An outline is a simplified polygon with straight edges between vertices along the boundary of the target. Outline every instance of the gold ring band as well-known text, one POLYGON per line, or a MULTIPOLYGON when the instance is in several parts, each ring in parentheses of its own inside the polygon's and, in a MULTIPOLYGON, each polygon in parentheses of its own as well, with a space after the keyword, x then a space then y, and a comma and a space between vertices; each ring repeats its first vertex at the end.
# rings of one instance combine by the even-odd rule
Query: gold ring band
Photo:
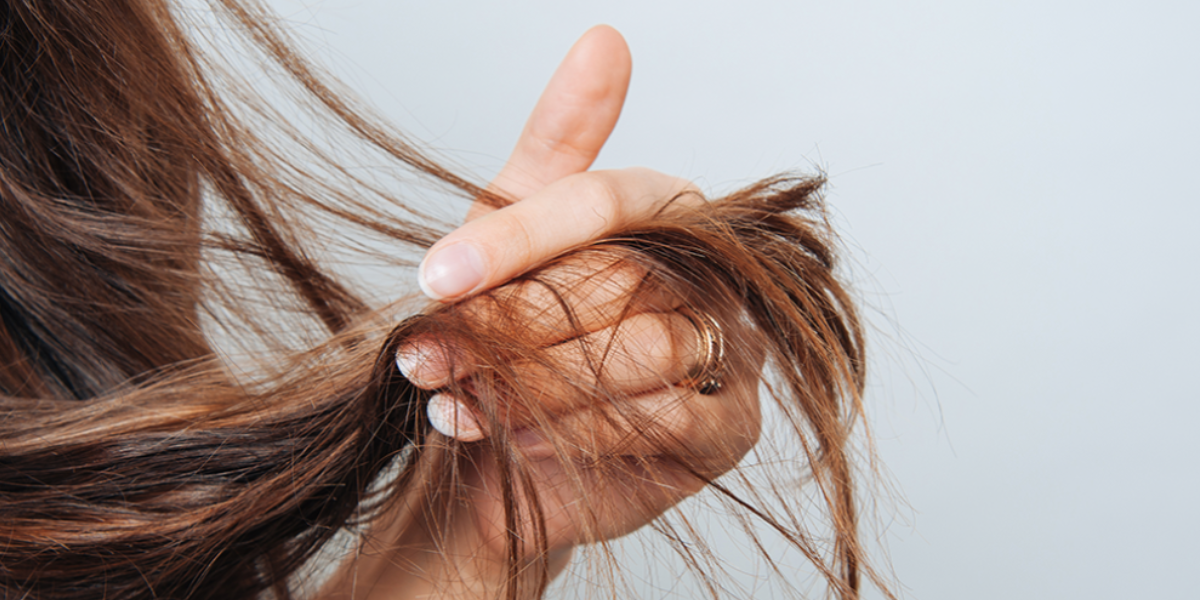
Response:
POLYGON ((684 306, 678 312, 692 323, 696 330, 698 347, 701 353, 700 358, 678 383, 679 386, 691 388, 703 395, 710 395, 719 392, 722 386, 721 379, 724 373, 725 339, 720 323, 710 314, 700 313, 684 306))

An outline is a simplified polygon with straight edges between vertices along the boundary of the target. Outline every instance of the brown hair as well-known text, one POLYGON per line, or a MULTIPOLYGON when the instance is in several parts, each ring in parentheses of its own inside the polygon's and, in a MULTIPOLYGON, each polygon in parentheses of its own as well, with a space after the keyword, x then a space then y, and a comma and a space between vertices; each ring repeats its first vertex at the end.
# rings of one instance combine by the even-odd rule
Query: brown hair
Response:
MULTIPOLYGON (((546 561, 535 578, 519 576, 522 556, 544 554, 547 543, 526 465, 506 435, 514 422, 537 425, 559 449, 584 443, 555 428, 555 416, 529 400, 548 384, 604 419, 619 419, 669 461, 776 529, 817 565, 838 597, 857 598, 862 574, 871 575, 858 536, 850 428, 860 415, 865 366, 861 331, 850 297, 834 275, 835 261, 814 178, 772 179, 694 209, 674 208, 601 242, 561 257, 472 302, 437 307, 394 327, 395 306, 375 306, 324 258, 319 243, 338 235, 349 244, 366 236, 423 249, 443 232, 376 182, 356 175, 296 130, 281 124, 268 135, 255 128, 261 122, 285 123, 252 93, 238 90, 179 25, 166 0, 8 1, 0 4, 0 211, 0 588, 8 598, 248 598, 269 589, 286 597, 288 578, 342 527, 374 519, 406 498, 452 498, 462 490, 457 464, 474 447, 501 467, 513 598, 545 590, 546 561), (653 309, 664 294, 698 314, 714 314, 732 343, 731 364, 753 369, 765 351, 771 394, 791 422, 832 531, 831 540, 817 539, 789 509, 779 515, 733 493, 678 440, 657 438, 654 416, 627 409, 603 376, 613 348, 584 348, 592 362, 585 381, 526 331, 550 321, 567 324, 566 343, 583 344, 569 301, 532 313, 522 292, 530 286, 564 299, 584 276, 570 266, 582 257, 645 274, 620 300, 619 317, 653 309), (429 396, 397 372, 392 356, 403 341, 430 334, 447 343, 447 353, 473 369, 447 391, 472 400, 494 435, 476 445, 460 444, 430 431, 423 412, 429 396), (220 356, 231 342, 263 355, 246 377, 220 356), (515 364, 538 365, 541 379, 524 378, 515 364)), ((297 54, 261 8, 232 0, 218 0, 214 11, 256 48, 329 129, 466 197, 504 203, 444 168, 336 93, 297 54)), ((611 457, 595 456, 586 470, 615 482, 630 465, 611 457)), ((431 523, 448 516, 431 508, 431 523)))

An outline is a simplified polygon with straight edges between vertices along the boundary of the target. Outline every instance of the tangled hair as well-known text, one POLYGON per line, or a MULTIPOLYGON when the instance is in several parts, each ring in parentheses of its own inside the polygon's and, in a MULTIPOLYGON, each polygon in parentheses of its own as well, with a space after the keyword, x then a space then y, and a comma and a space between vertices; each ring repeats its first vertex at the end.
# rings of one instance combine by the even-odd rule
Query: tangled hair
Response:
MULTIPOLYGON (((417 502, 426 523, 444 524, 463 489, 463 465, 486 460, 500 472, 510 584, 506 598, 537 596, 548 583, 548 537, 528 462, 510 439, 514 422, 538 429, 561 455, 584 445, 535 399, 552 392, 624 428, 655 456, 774 528, 816 565, 834 596, 857 599, 864 577, 875 580, 858 537, 851 428, 860 414, 865 365, 862 333, 851 299, 834 275, 835 261, 819 198, 820 179, 776 178, 694 208, 673 207, 591 246, 566 254, 471 302, 433 307, 396 325, 397 304, 378 305, 351 283, 324 251, 334 238, 350 248, 364 238, 425 249, 442 235, 434 220, 395 199, 386 186, 354 173, 231 79, 181 26, 168 0, 6 0, 0 4, 0 212, 0 548, 0 588, 5 598, 251 598, 266 592, 287 598, 289 581, 340 529, 371 524, 401 504, 417 502), (639 277, 610 306, 613 321, 666 309, 713 315, 730 341, 732 366, 753 373, 765 359, 767 388, 792 427, 831 535, 808 532, 790 509, 781 516, 731 491, 681 440, 664 438, 653 414, 638 410, 606 379, 606 365, 620 358, 620 344, 590 345, 568 298, 591 280, 633 272, 639 277), (419 337, 443 341, 447 358, 465 371, 442 391, 470 400, 492 435, 482 442, 460 443, 430 430, 424 412, 431 393, 414 387, 393 365, 397 347, 419 337), (562 346, 579 345, 587 367, 562 363, 562 346), (537 331, 550 323, 563 343, 546 347, 537 331), (232 359, 234 345, 257 357, 232 359), (555 301, 530 304, 530 293, 555 301)), ((261 8, 232 0, 214 0, 214 13, 247 42, 330 130, 466 198, 505 202, 443 168, 336 92, 302 60, 261 8)), ((618 484, 629 472, 653 481, 657 467, 599 454, 569 461, 568 486, 618 484)), ((593 520, 606 508, 598 504, 580 509, 593 520)))

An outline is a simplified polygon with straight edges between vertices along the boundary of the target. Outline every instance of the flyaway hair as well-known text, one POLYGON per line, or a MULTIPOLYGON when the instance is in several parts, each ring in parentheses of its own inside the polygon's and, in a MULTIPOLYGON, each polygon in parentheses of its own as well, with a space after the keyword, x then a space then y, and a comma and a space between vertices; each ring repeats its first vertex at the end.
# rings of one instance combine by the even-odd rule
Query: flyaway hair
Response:
MULTIPOLYGON (((166 0, 0 1, 0 392, 0 596, 32 599, 289 597, 289 581, 340 529, 369 526, 396 505, 413 504, 434 528, 446 521, 471 464, 486 461, 499 467, 512 600, 541 594, 548 582, 544 550, 550 545, 529 463, 509 437, 515 429, 536 430, 568 461, 567 485, 621 484, 631 472, 649 487, 672 489, 710 485, 744 513, 774 529, 815 564, 835 598, 855 599, 867 578, 883 589, 859 540, 852 426, 861 418, 865 371, 864 340, 852 299, 837 278, 832 238, 819 201, 820 178, 776 178, 695 207, 665 199, 659 215, 549 262, 470 302, 434 307, 397 323, 397 305, 371 300, 323 252, 332 239, 353 250, 359 240, 426 249, 445 231, 378 182, 359 175, 237 83, 178 22, 179 9, 166 0), (727 489, 727 476, 656 426, 665 415, 641 410, 610 383, 605 366, 622 359, 621 338, 593 344, 568 301, 580 289, 632 274, 637 281, 606 307, 614 324, 639 314, 682 310, 714 316, 729 342, 731 366, 752 373, 765 361, 765 388, 787 418, 805 459, 789 468, 808 473, 820 505, 803 506, 798 492, 781 514, 727 489), (480 442, 458 443, 431 430, 424 412, 431 393, 415 388, 394 366, 395 350, 422 335, 445 341, 444 356, 464 374, 441 391, 469 400, 492 435, 480 442), (609 455, 577 456, 590 442, 559 426, 565 412, 582 408, 629 435, 629 443, 657 449, 654 465, 609 455), (797 514, 811 509, 827 518, 828 536, 806 529, 797 514), (229 358, 228 344, 256 350, 255 363, 244 366, 229 358), (553 326, 559 343, 546 347, 539 329, 553 326), (563 363, 569 347, 588 364, 563 363), (563 398, 555 407, 536 399, 563 398)), ((251 2, 214 0, 213 10, 338 140, 387 158, 392 167, 470 199, 506 202, 442 167, 336 91, 299 56, 263 9, 251 2)), ((604 505, 581 505, 584 532, 604 505)))

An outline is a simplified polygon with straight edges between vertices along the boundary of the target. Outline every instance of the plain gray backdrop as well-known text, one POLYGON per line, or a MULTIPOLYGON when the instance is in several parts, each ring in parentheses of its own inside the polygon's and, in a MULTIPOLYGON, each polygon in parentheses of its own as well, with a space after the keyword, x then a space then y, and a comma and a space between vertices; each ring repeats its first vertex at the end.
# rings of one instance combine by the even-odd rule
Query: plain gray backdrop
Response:
MULTIPOLYGON (((890 559, 905 596, 916 600, 1195 597, 1200 463, 1200 394, 1197 390, 1200 220, 1200 2, 1065 0, 845 2, 765 1, 484 2, 368 0, 274 0, 310 51, 402 128, 488 177, 501 166, 547 78, 576 37, 598 22, 616 26, 629 40, 636 66, 625 112, 597 167, 646 166, 690 178, 714 194, 783 170, 825 171, 832 181, 828 198, 848 252, 847 267, 871 318, 872 377, 868 399, 879 452, 904 496, 882 518, 890 559)), ((660 588, 647 587, 643 597, 662 597, 660 588)))

